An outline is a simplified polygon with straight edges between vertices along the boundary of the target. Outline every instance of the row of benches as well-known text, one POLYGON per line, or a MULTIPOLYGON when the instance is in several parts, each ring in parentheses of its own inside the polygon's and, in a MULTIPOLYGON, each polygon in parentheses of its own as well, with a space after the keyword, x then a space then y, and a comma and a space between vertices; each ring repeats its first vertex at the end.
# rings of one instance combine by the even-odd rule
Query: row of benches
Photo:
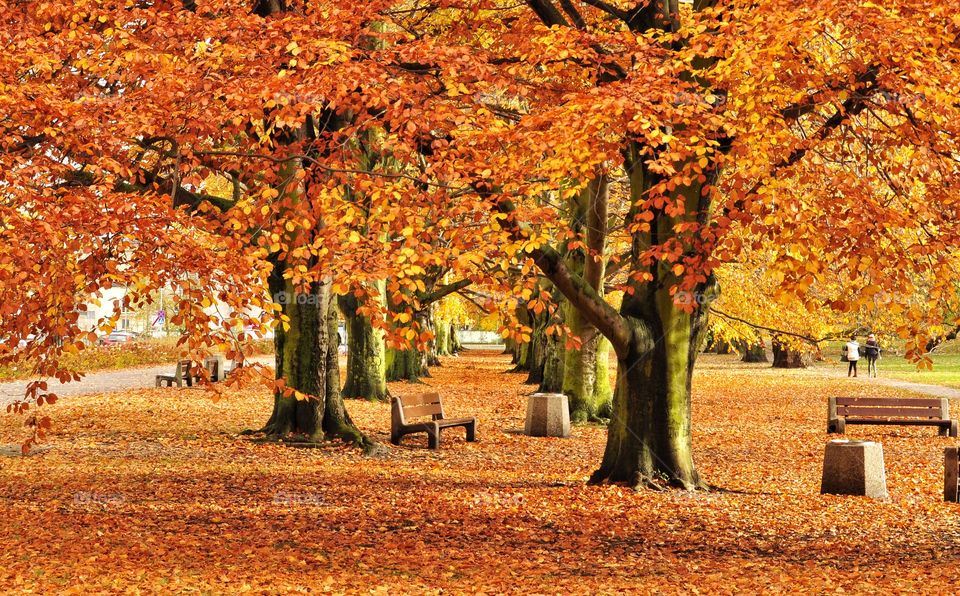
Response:
MULTIPOLYGON (((200 377, 199 371, 193 369, 191 360, 181 360, 177 363, 175 372, 172 374, 158 374, 155 378, 155 386, 160 387, 165 386, 170 387, 175 384, 180 388, 185 383, 188 387, 192 387, 195 381, 199 381, 200 377)), ((230 371, 225 369, 221 371, 221 359, 214 356, 210 356, 205 359, 204 366, 208 373, 208 377, 210 381, 215 382, 223 379, 230 371)))
MULTIPOLYGON (((958 437, 958 422, 950 418, 948 399, 926 398, 829 397, 827 433, 844 433, 847 425, 912 425, 937 427, 941 436, 958 437)), ((428 433, 428 444, 431 449, 439 449, 440 431, 445 428, 465 427, 468 441, 474 441, 476 434, 476 418, 450 419, 446 417, 439 394, 434 392, 404 398, 394 397, 392 405, 391 442, 398 445, 402 437, 408 434, 423 432, 428 433), (422 417, 430 417, 429 421, 411 421, 422 417)))

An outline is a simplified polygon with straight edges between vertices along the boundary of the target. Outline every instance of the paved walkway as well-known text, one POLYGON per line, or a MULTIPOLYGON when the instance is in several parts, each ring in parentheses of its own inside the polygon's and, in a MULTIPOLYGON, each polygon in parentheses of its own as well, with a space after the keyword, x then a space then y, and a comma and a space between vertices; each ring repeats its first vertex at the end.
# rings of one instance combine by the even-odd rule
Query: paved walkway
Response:
MULTIPOLYGON (((861 375, 857 378, 867 383, 880 384, 906 390, 925 395, 934 397, 955 399, 960 400, 960 390, 945 386, 919 383, 897 379, 883 377, 881 373, 881 376, 871 378, 861 375)), ((823 376, 834 378, 846 378, 846 371, 839 368, 835 369, 824 367, 818 367, 814 369, 820 372, 823 376)))
MULTIPOLYGON (((61 397, 65 396, 118 391, 129 389, 153 387, 155 375, 172 372, 175 368, 175 363, 156 366, 96 372, 88 374, 81 381, 58 385, 51 383, 50 390, 61 397)), ((864 382, 886 385, 926 395, 960 400, 960 390, 943 386, 919 383, 882 377, 872 379, 864 378, 864 382)), ((0 408, 24 395, 27 380, 0 383, 0 408)), ((846 376, 845 370, 822 367, 811 369, 826 377, 837 378, 846 376)), ((249 358, 251 362, 272 365, 274 360, 272 355, 249 358)), ((469 346, 476 348, 487 348, 490 346, 469 346)))
MULTIPOLYGON (((48 381, 50 391, 59 397, 84 394, 110 392, 131 389, 154 387, 156 374, 170 374, 177 368, 175 363, 154 366, 104 371, 89 373, 78 382, 72 382, 61 385, 53 381, 48 381)), ((0 407, 4 407, 15 400, 24 396, 28 380, 0 383, 0 407)), ((272 365, 274 361, 273 355, 250 357, 249 362, 272 365)))

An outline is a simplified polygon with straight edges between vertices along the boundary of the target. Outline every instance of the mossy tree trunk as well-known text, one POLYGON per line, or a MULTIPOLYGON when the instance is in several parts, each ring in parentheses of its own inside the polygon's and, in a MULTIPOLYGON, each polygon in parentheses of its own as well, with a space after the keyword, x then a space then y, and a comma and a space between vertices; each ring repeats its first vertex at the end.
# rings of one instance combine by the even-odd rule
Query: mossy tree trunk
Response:
MULTIPOLYGON (((564 339, 555 334, 547 336, 545 344, 544 365, 542 379, 539 388, 539 392, 550 393, 557 393, 562 392, 563 388, 565 358, 564 339)), ((557 317, 553 320, 556 322, 561 319, 557 317)), ((562 309, 558 309, 558 313, 562 309)))
MULTIPOLYGON (((600 332, 580 311, 567 301, 565 307, 564 318, 573 335, 579 339, 580 346, 566 349, 562 390, 569 398, 571 422, 581 422, 600 419, 609 415, 612 394, 609 382, 608 366, 600 332)), ((602 298, 602 288, 609 188, 606 176, 600 176, 588 184, 582 192, 571 201, 570 229, 574 234, 586 236, 585 248, 568 251, 566 261, 568 269, 582 278, 602 298)))
MULTIPOLYGON (((684 211, 670 213, 646 202, 652 189, 662 181, 658 173, 648 168, 649 161, 638 146, 630 145, 625 152, 625 163, 634 210, 626 216, 630 223, 639 212, 653 215, 648 226, 639 226, 632 232, 628 287, 619 312, 609 305, 584 277, 570 270, 561 254, 547 245, 531 251, 537 266, 559 289, 580 314, 608 338, 617 355, 618 371, 604 457, 590 481, 626 483, 632 486, 673 486, 688 489, 705 488, 693 460, 691 421, 692 374, 706 321, 705 300, 675 302, 672 291, 682 280, 669 260, 644 259, 647 247, 688 241, 676 231, 684 224, 705 225, 709 217, 710 194, 702 191, 712 178, 675 188, 670 199, 684 205, 684 211)), ((710 277, 689 289, 697 295, 707 296, 715 290, 715 280, 710 277)), ((501 201, 499 208, 507 212, 514 207, 509 201, 501 201)), ((524 230, 515 226, 512 233, 523 238, 524 230)), ((591 193, 596 200, 603 200, 603 193, 591 193)))
MULTIPOLYGON (((388 348, 386 352, 386 381, 391 382, 401 381, 418 382, 423 378, 430 377, 427 352, 418 350, 415 346, 407 349, 388 348)), ((417 313, 416 318, 421 330, 428 328, 428 316, 424 313, 417 313)))
POLYGON ((455 355, 460 353, 463 349, 460 339, 457 326, 451 323, 449 327, 449 350, 451 354, 455 355))
POLYGON ((622 482, 633 486, 642 485, 661 486, 665 484, 687 489, 704 488, 693 462, 690 415, 692 375, 698 350, 698 335, 702 329, 703 315, 699 310, 692 315, 675 308, 667 291, 661 290, 651 304, 635 305, 628 309, 643 315, 637 318, 627 317, 632 330, 625 353, 618 357, 618 374, 609 427, 607 444, 601 466, 590 479, 594 482, 622 482))
POLYGON ((451 355, 450 346, 450 340, 449 336, 450 330, 450 325, 443 321, 434 321, 434 328, 436 336, 434 341, 435 347, 435 352, 438 357, 451 355))
POLYGON ((267 423, 261 431, 271 438, 312 442, 333 438, 339 438, 361 446, 369 446, 370 442, 354 425, 345 408, 340 391, 337 337, 338 318, 329 281, 313 284, 307 288, 298 288, 283 277, 284 263, 277 262, 269 280, 271 292, 276 296, 283 293, 283 313, 288 319, 288 327, 279 326, 274 333, 276 377, 291 391, 275 390, 273 411, 267 423), (310 397, 297 399, 292 390, 310 397))
MULTIPOLYGON (((339 297, 340 308, 346 322, 347 336, 347 353, 346 376, 342 392, 344 398, 359 398, 375 401, 385 401, 390 399, 386 384, 386 351, 383 331, 375 328, 368 317, 357 311, 361 304, 356 296, 350 294, 339 297)), ((378 288, 377 299, 382 299, 384 288, 378 288)))
POLYGON ((511 338, 504 338, 504 350, 503 354, 510 355, 511 357, 511 364, 517 364, 519 361, 519 351, 518 344, 511 338))
MULTIPOLYGON (((511 372, 529 372, 530 368, 530 342, 516 343, 516 365, 511 372)), ((526 305, 517 306, 516 313, 518 322, 529 327, 533 325, 533 314, 526 305)))
POLYGON ((525 382, 526 384, 539 385, 542 383, 546 357, 547 337, 545 332, 550 316, 545 308, 540 314, 533 313, 532 320, 532 331, 528 357, 529 374, 525 382))

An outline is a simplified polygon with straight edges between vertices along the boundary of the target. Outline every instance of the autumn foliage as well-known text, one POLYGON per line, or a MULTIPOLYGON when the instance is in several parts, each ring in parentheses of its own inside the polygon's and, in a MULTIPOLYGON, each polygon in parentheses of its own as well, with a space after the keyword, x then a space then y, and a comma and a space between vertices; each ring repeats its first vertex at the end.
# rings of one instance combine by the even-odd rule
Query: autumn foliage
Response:
MULTIPOLYGON (((249 337, 275 332, 277 349, 274 413, 260 429, 271 439, 338 437, 370 447, 342 402, 333 338, 338 297, 350 296, 395 349, 424 350, 436 338, 424 316, 432 300, 461 283, 482 288, 480 308, 553 313, 563 299, 569 321, 549 327, 555 333, 571 330, 573 347, 604 337, 612 347, 618 371, 606 448, 592 480, 640 486, 708 487, 694 462, 691 381, 713 299, 731 284, 736 306, 763 305, 764 315, 818 338, 883 305, 883 328, 904 338, 916 358, 928 338, 955 326, 960 304, 955 275, 960 242, 957 91, 960 21, 948 3, 766 0, 762 2, 443 1, 431 2, 138 1, 4 3, 0 106, 0 365, 27 356, 40 379, 76 379, 63 355, 80 351, 95 338, 77 322, 89 296, 116 285, 127 287, 126 306, 144 303, 166 284, 176 289, 184 352, 194 358, 219 347, 240 360, 249 337)), ((32 384, 17 411, 51 402, 53 384, 32 384)), ((532 341, 535 329, 517 319, 503 326, 512 341, 532 341)), ((119 314, 97 322, 107 331, 119 314)))

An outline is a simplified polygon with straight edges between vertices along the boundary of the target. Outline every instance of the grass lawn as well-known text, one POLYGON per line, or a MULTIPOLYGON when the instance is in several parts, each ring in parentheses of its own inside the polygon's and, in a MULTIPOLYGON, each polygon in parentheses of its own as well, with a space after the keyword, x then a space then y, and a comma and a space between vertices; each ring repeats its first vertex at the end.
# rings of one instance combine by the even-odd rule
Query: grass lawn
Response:
MULTIPOLYGON (((879 376, 917 383, 940 385, 960 389, 960 341, 951 341, 940 346, 931 357, 933 364, 932 369, 918 369, 917 364, 885 349, 877 365, 879 376)), ((846 369, 847 364, 838 362, 842 342, 832 342, 825 345, 824 354, 827 359, 826 365, 846 369)), ((860 375, 865 375, 867 366, 865 359, 861 359, 858 366, 860 375)), ((860 338, 861 345, 866 340, 860 338)))
POLYGON ((878 374, 883 376, 912 382, 941 385, 960 389, 960 354, 935 354, 931 356, 933 363, 933 370, 917 370, 917 364, 896 356, 884 356, 878 362, 878 374))
MULTIPOLYGON (((29 457, 0 457, 0 591, 51 593, 377 593, 392 594, 529 592, 583 594, 663 593, 890 592, 955 593, 960 577, 960 505, 942 502, 943 448, 958 442, 926 427, 854 427, 847 436, 883 442, 890 502, 819 494, 828 394, 912 396, 905 390, 809 370, 785 371, 739 363, 736 358, 704 355, 693 383, 694 452, 701 473, 715 488, 709 492, 636 492, 620 486, 589 486, 585 481, 600 461, 607 431, 597 425, 577 426, 569 439, 527 437, 522 432, 528 387, 500 353, 475 351, 444 360, 424 385, 390 384, 394 394, 438 390, 450 416, 477 415, 479 443, 466 443, 458 430, 445 433, 441 451, 426 450, 426 436, 411 436, 374 459, 342 446, 308 449, 253 444, 236 433, 265 423, 272 402, 265 386, 234 390, 215 403, 200 389, 161 388, 64 398, 46 410, 55 418, 49 450, 29 457)), ((348 407, 355 422, 375 440, 388 443, 390 405, 350 400, 348 407)), ((0 417, 0 443, 14 443, 23 431, 21 417, 0 417)))
MULTIPOLYGON (((66 365, 80 371, 114 370, 176 362, 180 356, 180 348, 175 337, 151 338, 113 346, 91 346, 74 355, 68 354, 63 358, 66 365)), ((0 366, 0 382, 31 378, 32 370, 30 362, 22 362, 0 366)), ((254 342, 250 347, 250 355, 274 352, 272 340, 254 342)))

